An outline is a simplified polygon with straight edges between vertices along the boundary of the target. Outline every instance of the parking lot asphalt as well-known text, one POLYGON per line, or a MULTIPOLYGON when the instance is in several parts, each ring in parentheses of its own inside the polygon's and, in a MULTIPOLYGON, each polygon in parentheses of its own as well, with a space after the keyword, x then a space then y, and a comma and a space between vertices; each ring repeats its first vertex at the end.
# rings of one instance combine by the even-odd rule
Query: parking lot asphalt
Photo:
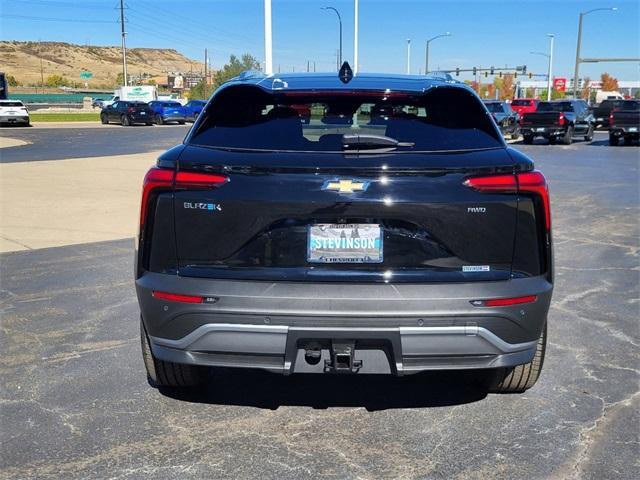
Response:
POLYGON ((524 395, 490 395, 467 373, 429 373, 400 378, 373 376, 278 376, 261 372, 212 370, 207 387, 198 392, 161 393, 147 384, 140 354, 137 305, 132 280, 133 240, 128 239, 0 254, 0 343, 4 357, 0 369, 2 420, 0 478, 240 478, 283 479, 318 478, 557 479, 631 479, 640 478, 640 336, 638 147, 607 147, 601 133, 592 144, 578 142, 571 146, 516 145, 533 158, 549 180, 552 198, 556 269, 556 287, 549 317, 549 346, 541 380, 524 395))
POLYGON ((0 163, 44 161, 79 158, 134 154, 166 149, 182 142, 191 124, 183 125, 144 126, 140 125, 125 127, 117 125, 86 124, 82 122, 77 126, 72 124, 48 126, 44 123, 31 128, 21 127, 1 128, 0 137, 10 138, 27 142, 27 145, 4 148, 0 149, 0 163))

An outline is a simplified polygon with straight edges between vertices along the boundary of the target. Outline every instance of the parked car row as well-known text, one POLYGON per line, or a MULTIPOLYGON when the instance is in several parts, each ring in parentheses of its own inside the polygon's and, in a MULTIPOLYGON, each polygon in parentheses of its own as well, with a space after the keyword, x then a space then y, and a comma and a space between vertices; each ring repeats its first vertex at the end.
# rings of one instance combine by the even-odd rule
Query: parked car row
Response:
POLYGON ((594 110, 583 100, 570 99, 545 102, 534 99, 517 99, 510 103, 496 100, 485 100, 485 105, 503 135, 516 139, 522 134, 524 144, 531 144, 537 136, 547 139, 550 144, 561 143, 568 146, 576 139, 592 140, 595 129, 601 127, 609 129, 609 145, 618 145, 622 138, 627 145, 638 141, 640 126, 640 100, 605 100, 594 110))
POLYGON ((199 115, 207 102, 200 100, 194 100, 190 101, 184 106, 176 101, 157 100, 148 103, 137 101, 118 101, 104 107, 101 112, 100 117, 102 124, 108 124, 114 122, 126 126, 137 124, 154 125, 152 124, 162 125, 170 123, 177 123, 182 125, 188 122, 194 122, 199 115))

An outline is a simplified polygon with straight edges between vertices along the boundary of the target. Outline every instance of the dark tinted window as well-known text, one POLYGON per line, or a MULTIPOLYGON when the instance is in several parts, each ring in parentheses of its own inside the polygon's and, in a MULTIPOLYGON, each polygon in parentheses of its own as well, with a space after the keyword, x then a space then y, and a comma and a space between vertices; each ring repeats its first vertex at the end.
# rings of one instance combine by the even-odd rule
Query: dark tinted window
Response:
POLYGON ((620 104, 619 110, 624 111, 639 111, 640 109, 640 102, 636 101, 625 101, 620 104))
POLYGON ((162 107, 167 108, 175 108, 183 106, 180 103, 176 102, 164 102, 163 104, 162 102, 162 107))
POLYGON ((496 113, 503 113, 505 110, 502 103, 496 102, 492 102, 488 103, 485 103, 486 106, 489 111, 489 112, 496 113))
POLYGON ((517 99, 512 101, 512 105, 515 106, 532 106, 533 102, 530 100, 519 100, 517 99))
POLYGON ((3 101, 1 102, 0 103, 0 107, 22 107, 23 105, 23 103, 19 101, 3 101))
POLYGON ((239 85, 226 88, 217 94, 208 108, 204 121, 190 139, 191 144, 215 147, 259 150, 328 151, 343 151, 344 135, 385 136, 406 144, 397 147, 396 151, 446 151, 503 147, 502 143, 493 124, 475 95, 461 88, 437 88, 424 93, 380 92, 365 91, 355 92, 282 92, 270 93, 254 86, 239 85))
POLYGON ((537 108, 537 112, 569 112, 573 111, 573 107, 571 102, 540 102, 537 108))

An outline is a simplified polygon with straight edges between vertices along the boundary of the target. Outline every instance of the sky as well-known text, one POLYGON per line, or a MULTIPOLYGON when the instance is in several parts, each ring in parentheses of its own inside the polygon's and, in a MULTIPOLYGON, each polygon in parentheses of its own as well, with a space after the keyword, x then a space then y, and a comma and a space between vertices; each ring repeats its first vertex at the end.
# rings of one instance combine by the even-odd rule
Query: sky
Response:
MULTIPOLYGON (((632 0, 577 1, 573 0, 541 1, 507 0, 498 1, 412 0, 360 0, 359 42, 360 72, 407 72, 407 39, 411 39, 411 73, 424 71, 425 43, 428 38, 450 31, 452 36, 432 41, 430 51, 430 70, 496 66, 527 65, 528 71, 537 74, 547 74, 547 58, 529 53, 533 51, 549 53, 548 33, 555 34, 554 75, 570 77, 574 66, 579 13, 600 7, 617 7, 618 11, 597 11, 584 17, 582 57, 640 57, 640 2, 632 0)), ((250 53, 260 60, 264 60, 264 31, 263 0, 127 0, 125 14, 128 47, 174 48, 192 59, 203 59, 205 46, 209 51, 212 67, 216 69, 226 62, 231 54, 250 53)), ((308 63, 319 71, 335 71, 338 42, 338 19, 334 12, 320 9, 330 5, 340 11, 343 22, 343 59, 353 60, 354 0, 272 0, 273 16, 273 59, 275 71, 305 71, 308 63)), ((0 0, 0 40, 58 41, 95 45, 120 45, 119 0, 0 0)), ((604 70, 621 80, 640 80, 640 62, 582 64, 581 75, 597 79, 604 70)))

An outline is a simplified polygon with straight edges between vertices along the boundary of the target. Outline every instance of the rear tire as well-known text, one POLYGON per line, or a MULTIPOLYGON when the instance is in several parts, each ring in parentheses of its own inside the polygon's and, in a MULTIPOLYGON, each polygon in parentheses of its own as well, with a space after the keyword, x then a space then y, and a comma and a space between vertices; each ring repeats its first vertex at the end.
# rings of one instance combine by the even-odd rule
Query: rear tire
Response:
POLYGON ((153 124, 153 122, 146 122, 145 125, 148 126, 152 126, 153 124))
POLYGON ((619 142, 619 137, 611 134, 609 136, 609 145, 612 146, 618 146, 619 142))
POLYGON ((572 126, 568 126, 566 131, 563 137, 562 138, 562 143, 565 145, 571 145, 573 140, 573 135, 574 129, 572 126))
POLYGON ((161 115, 157 114, 155 118, 155 123, 158 125, 163 125, 164 123, 164 121, 161 115))
POLYGON ((128 116, 124 115, 122 115, 121 118, 121 125, 124 126, 130 126, 131 124, 129 119, 128 116))
POLYGON ((518 140, 520 136, 520 130, 519 128, 515 130, 514 131, 511 135, 511 140, 518 140))
POLYGON ((157 359, 153 354, 151 350, 149 341, 143 324, 141 319, 140 326, 141 343, 143 358, 148 378, 158 387, 180 388, 197 386, 202 383, 203 375, 203 368, 196 366, 169 362, 157 359))
POLYGON ((533 135, 528 134, 524 134, 523 137, 523 143, 526 144, 532 144, 534 139, 533 135))
POLYGON ((179 121, 177 122, 181 125, 184 125, 185 123, 185 121, 179 121))
POLYGON ((554 136, 550 136, 548 139, 550 145, 555 145, 557 142, 557 138, 554 136))
POLYGON ((529 363, 510 368, 500 369, 495 373, 494 381, 491 387, 491 391, 495 393, 521 393, 532 387, 537 381, 540 375, 543 365, 545 356, 547 339, 547 326, 545 322, 545 325, 538 341, 535 354, 533 360, 529 363))
POLYGON ((103 124, 109 124, 109 120, 107 115, 106 114, 102 114, 100 117, 102 125, 103 124))

